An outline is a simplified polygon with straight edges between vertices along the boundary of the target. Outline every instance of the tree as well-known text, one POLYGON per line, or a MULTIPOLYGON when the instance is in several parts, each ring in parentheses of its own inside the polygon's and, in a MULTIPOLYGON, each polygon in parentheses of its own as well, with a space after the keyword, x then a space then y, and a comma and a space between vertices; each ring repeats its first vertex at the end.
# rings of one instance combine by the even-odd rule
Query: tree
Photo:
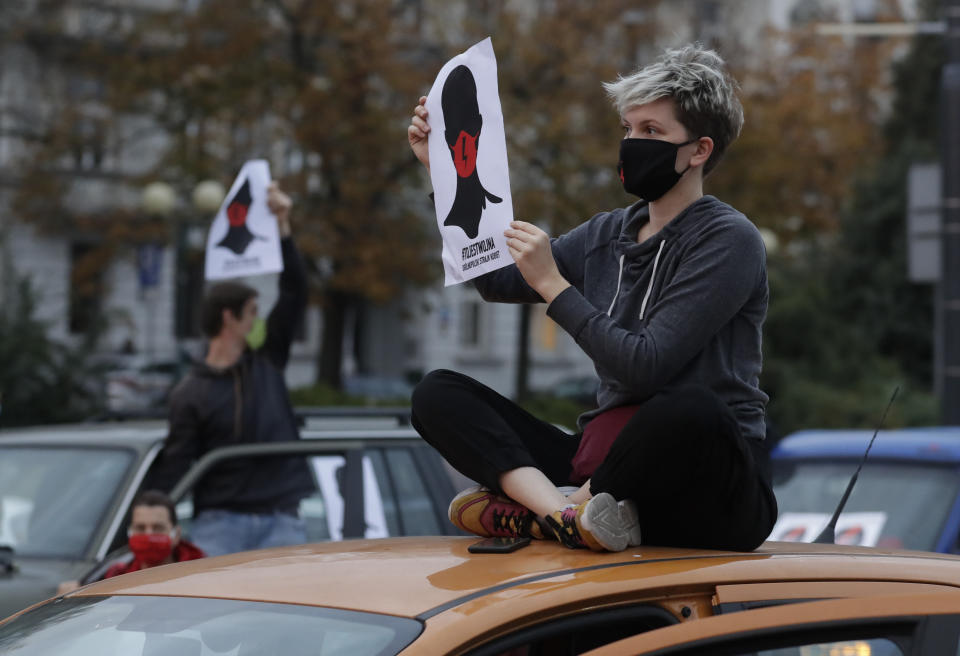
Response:
POLYGON ((73 8, 64 0, 46 0, 43 13, 24 23, 23 38, 81 79, 91 80, 91 97, 64 99, 44 129, 15 205, 19 216, 57 230, 98 226, 103 250, 141 239, 162 237, 167 229, 127 204, 85 213, 65 203, 76 181, 47 174, 67 153, 83 151, 89 142, 128 153, 152 142, 154 165, 136 175, 118 176, 117 184, 135 190, 147 180, 162 178, 184 191, 206 177, 227 179, 247 157, 270 154, 276 175, 298 196, 298 241, 311 263, 314 295, 324 310, 323 341, 318 367, 320 379, 336 386, 339 382, 345 316, 360 303, 391 300, 408 287, 432 282, 439 273, 438 244, 423 174, 404 145, 404 130, 413 106, 445 60, 486 35, 495 34, 514 181, 516 215, 545 223, 555 233, 570 227, 606 205, 617 186, 613 169, 617 121, 598 85, 615 74, 627 36, 636 38, 651 26, 635 28, 629 36, 617 27, 628 2, 613 2, 597 8, 566 0, 560 2, 464 4, 464 17, 443 4, 353 0, 336 4, 301 0, 209 0, 164 11, 112 11, 90 2, 98 21, 89 20, 87 33, 69 37, 60 18, 73 8))
MULTIPOLYGON (((426 252, 428 226, 406 197, 414 169, 412 156, 402 148, 405 126, 397 113, 400 106, 411 106, 425 78, 407 54, 414 35, 399 5, 368 0, 324 4, 297 0, 206 0, 190 12, 178 5, 166 11, 104 11, 80 39, 68 39, 57 17, 70 10, 69 3, 47 2, 48 16, 34 16, 23 32, 26 42, 69 44, 70 62, 59 58, 77 77, 95 80, 101 139, 129 152, 154 137, 153 167, 137 176, 122 176, 118 183, 135 189, 148 179, 165 178, 184 191, 207 177, 226 179, 250 156, 273 156, 276 176, 299 197, 297 237, 313 269, 313 289, 324 310, 323 346, 319 363, 320 378, 338 385, 345 311, 360 300, 382 301, 400 294, 405 287, 433 281, 438 269, 426 252), (147 127, 136 134, 133 124, 147 127)), ((50 229, 77 229, 89 217, 62 202, 69 196, 71 183, 49 175, 50 169, 70 148, 78 118, 64 105, 59 119, 46 126, 29 173, 25 176, 14 208, 22 218, 51 223, 50 229)), ((104 243, 114 245, 143 234, 144 221, 133 208, 118 207, 95 216, 104 243)), ((45 46, 44 57, 58 58, 58 51, 45 46)))
POLYGON ((58 343, 48 336, 48 327, 36 318, 36 293, 28 279, 16 276, 5 266, 2 295, 4 302, 0 311, 0 426, 11 426, 81 420, 102 410, 102 372, 89 358, 98 334, 92 330, 80 343, 71 346, 58 343))
POLYGON ((902 393, 888 420, 888 425, 919 424, 935 422, 936 405, 931 395, 931 290, 908 282, 905 253, 906 175, 910 162, 934 155, 937 80, 941 57, 936 39, 915 38, 909 53, 893 67, 889 88, 888 73, 879 67, 896 44, 884 39, 859 42, 846 55, 838 43, 806 32, 799 39, 800 66, 777 67, 794 61, 791 53, 784 62, 776 58, 764 84, 753 87, 751 73, 744 74, 744 101, 748 122, 743 146, 736 144, 714 184, 760 225, 773 229, 787 247, 769 255, 771 305, 765 330, 763 387, 772 395, 768 412, 775 430, 781 434, 803 427, 873 427, 894 387, 900 384, 902 393), (785 152, 792 156, 788 160, 773 154, 785 152), (758 175, 738 175, 759 168, 758 175))

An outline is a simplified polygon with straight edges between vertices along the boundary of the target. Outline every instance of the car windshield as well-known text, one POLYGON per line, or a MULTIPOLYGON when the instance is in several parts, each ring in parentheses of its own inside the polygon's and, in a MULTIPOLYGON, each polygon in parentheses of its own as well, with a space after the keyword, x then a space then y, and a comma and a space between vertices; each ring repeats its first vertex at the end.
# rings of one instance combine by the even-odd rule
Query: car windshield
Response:
POLYGON ((420 634, 422 625, 416 620, 376 614, 308 606, 205 598, 116 596, 63 599, 40 606, 0 626, 0 652, 31 656, 69 653, 73 656, 101 656, 105 654, 122 654, 126 656, 235 656, 253 654, 260 656, 384 656, 396 654, 420 634))
POLYGON ((20 556, 76 558, 82 557, 105 516, 106 510, 118 495, 121 482, 133 460, 133 451, 126 449, 27 447, 1 446, 0 451, 0 545, 10 546, 20 556))
MULTIPOLYGON (((960 478, 954 468, 926 464, 874 462, 867 462, 836 525, 836 543, 934 551, 937 547, 938 538, 958 493, 960 478)), ((774 461, 774 489, 779 507, 779 518, 769 540, 810 542, 817 537, 838 505, 857 464, 853 462, 774 461)))

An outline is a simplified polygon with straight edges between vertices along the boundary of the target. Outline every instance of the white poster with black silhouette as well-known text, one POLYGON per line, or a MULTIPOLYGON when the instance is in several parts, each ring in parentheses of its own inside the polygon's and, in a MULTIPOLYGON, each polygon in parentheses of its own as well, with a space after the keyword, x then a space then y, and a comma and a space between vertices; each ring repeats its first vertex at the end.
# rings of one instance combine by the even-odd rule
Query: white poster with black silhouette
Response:
POLYGON ((431 128, 428 144, 436 215, 443 243, 442 258, 447 286, 468 280, 513 263, 503 234, 513 219, 513 215, 503 118, 498 92, 496 59, 489 36, 446 63, 439 73, 427 97, 428 122, 431 128))
POLYGON ((267 193, 270 182, 269 163, 265 160, 252 160, 245 163, 231 187, 213 221, 208 235, 205 264, 205 277, 208 281, 278 272, 283 270, 279 233, 276 219, 267 206, 267 193))

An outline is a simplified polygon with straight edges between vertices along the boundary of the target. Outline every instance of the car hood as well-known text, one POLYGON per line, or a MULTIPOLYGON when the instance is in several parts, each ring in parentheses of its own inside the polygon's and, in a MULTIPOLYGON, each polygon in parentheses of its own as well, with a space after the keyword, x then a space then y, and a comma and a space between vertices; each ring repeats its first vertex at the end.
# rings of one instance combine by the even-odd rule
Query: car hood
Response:
POLYGON ((55 595, 59 584, 64 581, 78 579, 92 567, 93 563, 85 561, 67 560, 48 558, 32 558, 14 557, 14 571, 7 573, 0 573, 0 620, 31 605, 55 595))

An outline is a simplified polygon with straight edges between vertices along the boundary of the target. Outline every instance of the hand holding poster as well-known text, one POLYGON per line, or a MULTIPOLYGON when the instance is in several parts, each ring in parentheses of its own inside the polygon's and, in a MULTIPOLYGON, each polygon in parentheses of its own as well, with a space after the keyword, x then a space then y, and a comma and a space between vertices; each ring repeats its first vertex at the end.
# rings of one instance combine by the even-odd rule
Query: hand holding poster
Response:
POLYGON ((251 160, 244 164, 213 221, 208 236, 205 265, 205 279, 212 280, 278 272, 283 269, 277 220, 267 207, 267 197, 270 180, 269 164, 264 160, 251 160))
POLYGON ((503 120, 498 92, 496 60, 489 37, 444 64, 428 94, 426 105, 432 137, 429 141, 430 168, 438 224, 443 242, 442 258, 447 286, 468 280, 513 263, 503 234, 513 219, 512 203, 503 120))

